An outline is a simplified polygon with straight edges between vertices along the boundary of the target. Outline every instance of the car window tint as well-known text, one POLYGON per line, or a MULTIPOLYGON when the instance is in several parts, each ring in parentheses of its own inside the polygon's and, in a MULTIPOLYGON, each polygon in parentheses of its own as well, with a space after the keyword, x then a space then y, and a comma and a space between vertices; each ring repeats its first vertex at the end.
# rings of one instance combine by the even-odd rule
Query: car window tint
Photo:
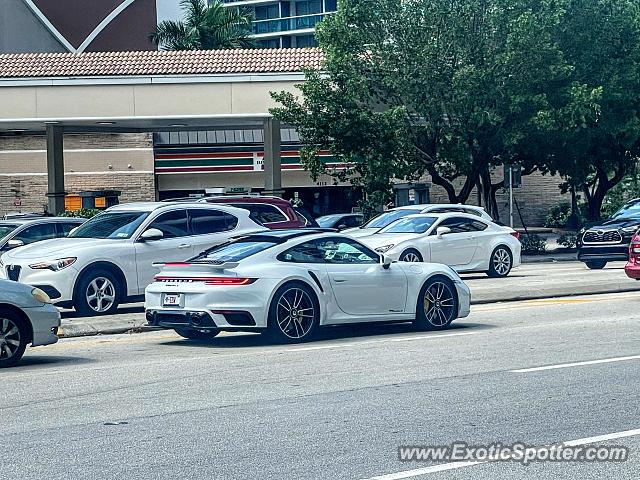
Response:
POLYGON ((343 219, 340 223, 345 225, 347 228, 360 226, 362 222, 362 217, 354 215, 352 216, 348 216, 343 218, 343 219))
POLYGON ((56 228, 54 223, 49 223, 47 224, 42 224, 30 226, 17 234, 13 239, 20 240, 26 244, 48 239, 52 239, 57 237, 56 232, 56 228))
POLYGON ((99 214, 79 226, 79 228, 68 236, 75 238, 103 238, 126 239, 130 238, 138 228, 149 215, 149 212, 144 212, 108 211, 99 214))
POLYGON ((293 247, 280 254, 277 258, 281 261, 295 263, 324 263, 324 259, 323 255, 318 248, 316 242, 306 242, 293 247))
POLYGON ((267 204, 236 204, 235 206, 246 209, 250 212, 250 218, 255 221, 261 224, 270 223, 285 222, 289 220, 277 207, 267 204))
POLYGON ((192 233, 196 235, 216 233, 232 230, 238 225, 238 220, 235 216, 218 210, 197 209, 189 210, 191 221, 191 225, 192 233))
POLYGON ((480 230, 484 230, 487 226, 481 222, 474 221, 476 220, 459 217, 454 217, 443 220, 437 227, 447 227, 451 229, 451 233, 465 233, 472 232, 480 230), (479 228, 480 226, 484 226, 484 228, 479 228))
POLYGON ((482 212, 478 210, 474 209, 464 209, 464 212, 470 214, 480 217, 482 216, 482 212))
POLYGON ((366 247, 354 241, 338 238, 323 239, 316 240, 318 250, 319 250, 325 263, 334 264, 374 264, 379 263, 379 256, 366 247))
POLYGON ((80 226, 80 224, 78 223, 62 223, 58 224, 61 229, 62 233, 63 236, 67 236, 73 229, 80 226))
POLYGON ((17 224, 3 224, 1 225, 0 226, 0 238, 2 238, 12 232, 20 226, 17 224))
POLYGON ((152 228, 160 230, 163 234, 163 238, 174 238, 188 235, 187 216, 186 210, 177 210, 175 211, 167 212, 162 214, 152 222, 148 228, 152 228))

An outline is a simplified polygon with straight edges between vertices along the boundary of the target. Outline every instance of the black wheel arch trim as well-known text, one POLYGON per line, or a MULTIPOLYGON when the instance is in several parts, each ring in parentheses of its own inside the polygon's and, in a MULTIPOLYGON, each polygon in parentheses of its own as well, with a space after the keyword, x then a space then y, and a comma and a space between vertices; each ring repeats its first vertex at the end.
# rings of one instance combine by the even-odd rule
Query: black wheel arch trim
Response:
POLYGON ((4 303, 0 303, 0 315, 4 309, 13 313, 24 321, 27 327, 27 344, 31 344, 33 341, 33 327, 26 313, 20 308, 12 304, 4 303))

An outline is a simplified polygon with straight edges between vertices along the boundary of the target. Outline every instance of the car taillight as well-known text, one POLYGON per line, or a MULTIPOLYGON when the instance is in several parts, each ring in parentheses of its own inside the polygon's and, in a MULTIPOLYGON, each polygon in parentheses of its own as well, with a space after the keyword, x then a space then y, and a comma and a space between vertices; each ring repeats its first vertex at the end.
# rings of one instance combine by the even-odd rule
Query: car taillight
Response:
POLYGON ((155 275, 154 280, 160 282, 192 283, 200 282, 209 285, 223 285, 236 286, 247 285, 253 283, 258 280, 254 278, 232 277, 175 277, 160 275, 155 275))
POLYGON ((520 238, 520 233, 516 231, 512 231, 514 232, 510 232, 511 235, 515 237, 515 238, 519 240, 520 238))
POLYGON ((629 254, 632 255, 640 255, 640 237, 637 237, 635 235, 631 242, 629 249, 629 254))
POLYGON ((237 286, 242 285, 246 285, 254 283, 258 279, 252 278, 225 277, 213 277, 205 280, 205 284, 210 285, 235 285, 237 286))

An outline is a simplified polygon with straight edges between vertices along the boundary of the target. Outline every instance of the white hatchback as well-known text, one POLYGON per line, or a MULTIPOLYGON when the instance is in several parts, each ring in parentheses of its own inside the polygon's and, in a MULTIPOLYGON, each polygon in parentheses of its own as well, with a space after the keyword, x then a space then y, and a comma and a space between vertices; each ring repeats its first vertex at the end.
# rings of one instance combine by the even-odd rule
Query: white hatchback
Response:
POLYGON ((459 272, 484 272, 493 277, 506 277, 521 261, 521 246, 518 233, 509 227, 501 226, 471 214, 457 213, 434 214, 430 213, 406 216, 381 229, 372 235, 360 238, 361 242, 392 259, 408 262, 428 262, 445 264, 459 272))
POLYGON ((83 224, 65 238, 44 241, 7 252, 0 259, 0 269, 8 279, 34 285, 46 292, 58 306, 74 307, 80 315, 97 315, 114 313, 120 303, 141 300, 146 286, 153 281, 155 271, 151 264, 158 261, 183 261, 214 245, 225 242, 232 236, 267 230, 249 218, 249 212, 235 207, 197 203, 162 203, 150 202, 125 204, 112 207, 83 224))

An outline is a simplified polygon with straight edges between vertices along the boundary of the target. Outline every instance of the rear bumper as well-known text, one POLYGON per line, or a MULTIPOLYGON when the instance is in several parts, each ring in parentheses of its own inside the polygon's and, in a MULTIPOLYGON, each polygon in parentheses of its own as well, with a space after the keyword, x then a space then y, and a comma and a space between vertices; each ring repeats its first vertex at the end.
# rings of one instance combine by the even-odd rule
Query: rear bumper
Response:
POLYGON ((462 318, 466 317, 470 314, 471 294, 469 287, 462 281, 454 281, 457 293, 458 299, 458 318, 462 318))
POLYGON ((202 330, 223 328, 226 329, 236 328, 247 329, 255 329, 256 323, 251 313, 244 311, 218 311, 196 310, 147 309, 145 313, 147 322, 151 326, 155 326, 169 329, 182 328, 190 328, 202 330))

